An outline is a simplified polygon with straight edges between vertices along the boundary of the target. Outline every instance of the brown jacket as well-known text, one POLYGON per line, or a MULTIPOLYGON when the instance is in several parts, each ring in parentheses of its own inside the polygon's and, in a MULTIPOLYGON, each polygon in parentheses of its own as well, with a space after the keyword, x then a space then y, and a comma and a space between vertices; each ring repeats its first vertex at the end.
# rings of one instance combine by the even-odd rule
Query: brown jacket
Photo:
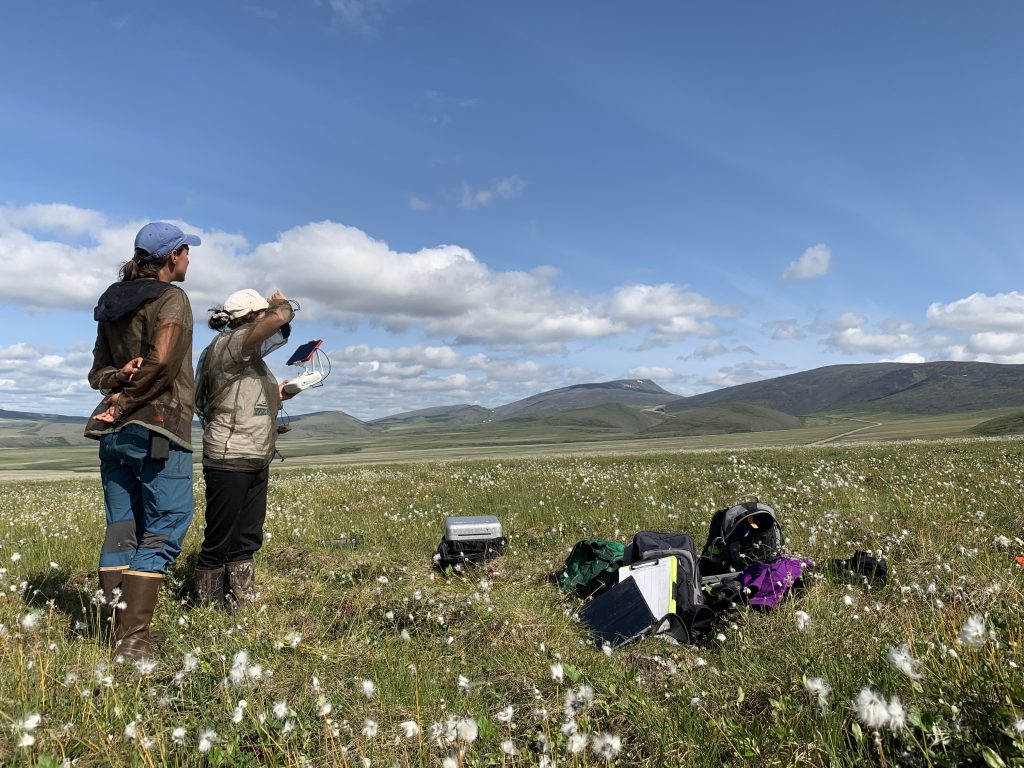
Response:
MULTIPOLYGON (((190 303, 184 291, 172 284, 153 279, 140 279, 112 284, 99 300, 93 315, 98 322, 93 364, 88 377, 91 386, 105 394, 120 392, 118 416, 112 424, 90 419, 86 427, 85 436, 97 439, 104 434, 117 431, 129 423, 138 424, 166 436, 185 449, 191 450, 191 424, 194 406, 194 377, 192 363, 193 318, 190 303), (118 382, 114 374, 135 357, 143 357, 142 367, 126 385, 118 382)), ((106 409, 102 402, 93 412, 92 417, 106 409)))

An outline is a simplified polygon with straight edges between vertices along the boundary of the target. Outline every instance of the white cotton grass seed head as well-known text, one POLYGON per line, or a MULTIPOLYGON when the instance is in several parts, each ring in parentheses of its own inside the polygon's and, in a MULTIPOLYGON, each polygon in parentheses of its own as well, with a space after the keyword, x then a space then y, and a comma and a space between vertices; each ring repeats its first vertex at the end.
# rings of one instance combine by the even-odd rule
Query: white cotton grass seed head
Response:
POLYGON ((363 694, 367 699, 371 699, 374 697, 376 690, 376 685, 372 680, 366 679, 361 680, 361 690, 363 694))
POLYGON ((973 648, 982 648, 988 640, 988 631, 984 617, 980 614, 973 614, 964 624, 958 636, 958 641, 963 645, 973 648))
POLYGON ((798 609, 795 613, 795 621, 797 630, 802 632, 808 630, 811 625, 811 617, 804 611, 798 609))
POLYGON ((184 744, 186 735, 186 728, 179 726, 174 729, 171 734, 172 742, 176 745, 180 746, 184 744))
POLYGON ((290 710, 286 700, 280 700, 273 703, 272 712, 275 718, 283 721, 288 717, 290 710))
POLYGON ((567 742, 567 749, 572 754, 580 754, 586 747, 589 739, 586 733, 577 732, 569 735, 567 742))
POLYGON ((908 645, 904 644, 898 648, 891 647, 888 652, 887 657, 891 665, 910 679, 915 680, 920 680, 923 676, 918 669, 921 662, 912 656, 908 645))
POLYGON ((502 754, 509 756, 514 756, 518 754, 518 750, 515 745, 514 741, 508 739, 501 742, 500 747, 502 754))
POLYGON ((828 707, 829 701, 832 691, 831 687, 825 678, 821 677, 813 677, 804 679, 804 686, 820 709, 824 712, 828 707))
POLYGON ((502 724, 507 724, 512 721, 514 714, 514 709, 512 705, 508 705, 495 714, 495 719, 502 724))
POLYGON ((905 729, 906 723, 906 712, 900 700, 897 696, 892 696, 887 706, 887 711, 889 719, 888 725, 891 730, 895 732, 905 729))
POLYGON ((598 735, 594 735, 591 740, 591 748, 593 753, 607 762, 612 762, 618 756, 621 751, 621 737, 605 732, 598 735))
POLYGON ((362 731, 363 735, 370 739, 376 739, 379 729, 379 725, 377 721, 368 718, 364 720, 364 725, 362 731))
POLYGON ((199 735, 199 739, 197 747, 200 754, 205 754, 209 752, 213 745, 217 743, 220 739, 219 735, 212 729, 203 730, 199 735))
POLYGON ((38 628, 43 616, 43 612, 40 609, 31 611, 21 618, 20 625, 24 632, 33 632, 38 628))
POLYGON ((399 728, 405 738, 410 739, 417 737, 420 729, 417 723, 411 720, 407 720, 399 723, 399 728))
POLYGON ((877 730, 886 725, 890 718, 887 705, 884 698, 877 692, 869 687, 864 687, 859 693, 855 703, 857 715, 863 724, 869 728, 877 730))
POLYGON ((476 740, 479 732, 478 725, 475 719, 471 718, 462 718, 456 725, 456 736, 458 740, 466 744, 470 744, 476 740))
POLYGON ((562 663, 555 663, 550 666, 551 679, 555 682, 561 684, 564 680, 564 669, 562 663))

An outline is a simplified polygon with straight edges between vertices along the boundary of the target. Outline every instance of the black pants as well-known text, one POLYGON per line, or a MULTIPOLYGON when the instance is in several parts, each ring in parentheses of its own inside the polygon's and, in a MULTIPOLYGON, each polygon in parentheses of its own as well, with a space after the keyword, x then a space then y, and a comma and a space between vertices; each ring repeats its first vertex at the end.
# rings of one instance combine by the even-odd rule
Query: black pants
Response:
POLYGON ((206 484, 206 523, 203 542, 196 567, 200 569, 216 568, 227 563, 250 560, 262 545, 267 499, 269 467, 256 472, 217 470, 204 467, 203 471, 206 484))

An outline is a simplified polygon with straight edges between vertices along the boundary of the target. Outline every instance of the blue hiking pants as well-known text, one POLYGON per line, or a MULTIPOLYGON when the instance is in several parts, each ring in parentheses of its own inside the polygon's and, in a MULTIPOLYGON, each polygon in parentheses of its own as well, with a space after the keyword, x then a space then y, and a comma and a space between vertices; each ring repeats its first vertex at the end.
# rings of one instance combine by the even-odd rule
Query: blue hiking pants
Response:
POLYGON ((140 425, 128 424, 118 432, 101 436, 99 452, 102 484, 104 491, 107 529, 99 560, 100 569, 122 569, 163 574, 177 557, 194 514, 192 474, 192 453, 171 441, 166 459, 150 458, 151 431, 140 425))

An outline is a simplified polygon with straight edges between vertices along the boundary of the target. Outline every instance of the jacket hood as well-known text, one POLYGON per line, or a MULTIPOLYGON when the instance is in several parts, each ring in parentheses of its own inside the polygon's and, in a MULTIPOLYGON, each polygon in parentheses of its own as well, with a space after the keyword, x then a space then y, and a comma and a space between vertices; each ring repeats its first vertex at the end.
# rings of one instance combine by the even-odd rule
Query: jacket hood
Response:
POLYGON ((110 322, 115 321, 133 312, 144 304, 159 297, 168 289, 172 287, 171 283, 153 279, 137 279, 135 280, 117 282, 109 286, 99 299, 97 305, 94 309, 94 319, 99 322, 110 322))

